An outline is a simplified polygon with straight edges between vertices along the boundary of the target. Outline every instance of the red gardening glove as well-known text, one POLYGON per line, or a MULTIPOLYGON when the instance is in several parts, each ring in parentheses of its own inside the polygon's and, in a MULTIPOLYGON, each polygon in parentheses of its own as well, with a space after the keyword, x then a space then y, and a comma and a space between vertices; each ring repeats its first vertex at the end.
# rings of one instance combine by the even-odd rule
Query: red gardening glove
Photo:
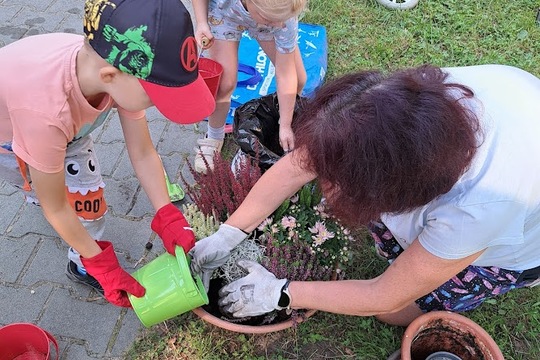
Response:
POLYGON ((186 254, 195 244, 195 236, 189 224, 179 209, 175 207, 171 202, 158 210, 154 218, 151 223, 151 228, 159 235, 163 242, 165 248, 169 254, 175 256, 175 246, 181 246, 186 254))
POLYGON ((115 305, 123 307, 132 307, 126 293, 129 293, 137 297, 142 297, 145 293, 145 288, 138 283, 133 277, 120 267, 118 260, 114 251, 112 243, 108 241, 98 241, 97 243, 103 251, 99 254, 90 258, 83 258, 81 255, 81 261, 87 272, 97 280, 103 288, 105 297, 109 302, 115 305))

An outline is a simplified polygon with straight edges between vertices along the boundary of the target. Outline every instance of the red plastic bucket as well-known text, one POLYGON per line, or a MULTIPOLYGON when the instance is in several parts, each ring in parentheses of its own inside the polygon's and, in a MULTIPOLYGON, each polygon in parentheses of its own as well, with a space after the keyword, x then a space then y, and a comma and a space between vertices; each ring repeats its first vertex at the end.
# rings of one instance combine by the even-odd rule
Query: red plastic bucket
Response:
POLYGON ((37 326, 29 323, 15 323, 0 328, 0 360, 51 360, 50 342, 54 345, 56 352, 55 360, 59 358, 59 354, 57 341, 51 334, 37 326))
POLYGON ((213 96, 216 97, 218 89, 221 76, 223 72, 223 68, 222 65, 212 59, 201 57, 199 60, 199 73, 207 85, 213 96))

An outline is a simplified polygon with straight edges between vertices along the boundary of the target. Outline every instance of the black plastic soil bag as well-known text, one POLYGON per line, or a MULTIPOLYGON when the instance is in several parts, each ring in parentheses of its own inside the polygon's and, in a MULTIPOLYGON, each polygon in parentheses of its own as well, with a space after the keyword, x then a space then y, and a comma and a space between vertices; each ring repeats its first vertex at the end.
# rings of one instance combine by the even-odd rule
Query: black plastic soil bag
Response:
MULTIPOLYGON (((252 159, 258 159, 258 166, 264 171, 271 167, 280 158, 285 154, 279 143, 279 107, 277 94, 273 93, 262 97, 251 100, 240 106, 235 111, 233 125, 233 139, 240 148, 241 151, 246 154, 252 159)), ((296 100, 295 115, 300 107, 304 99, 297 96, 296 100)))

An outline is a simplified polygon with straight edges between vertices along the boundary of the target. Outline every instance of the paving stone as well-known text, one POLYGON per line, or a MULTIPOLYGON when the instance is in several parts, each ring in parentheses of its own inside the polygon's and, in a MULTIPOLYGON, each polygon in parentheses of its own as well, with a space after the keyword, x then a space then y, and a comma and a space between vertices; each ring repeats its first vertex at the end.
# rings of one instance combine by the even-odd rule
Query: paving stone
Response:
MULTIPOLYGON (((118 160, 123 151, 125 151, 125 144, 121 142, 117 142, 113 143, 95 143, 94 147, 99 160, 102 174, 104 178, 112 176, 118 160)), ((107 183, 106 179, 104 183, 107 183)))
MULTIPOLYGON (((4 0, 2 4, 2 7, 15 5, 16 6, 26 6, 30 7, 37 13, 44 12, 49 6, 57 0, 4 0)), ((82 0, 78 0, 76 1, 80 1, 82 0)))
POLYGON ((65 13, 61 12, 47 13, 48 14, 37 12, 34 8, 26 5, 21 11, 16 14, 11 21, 13 25, 28 29, 25 36, 50 33, 51 32, 57 32, 60 24, 65 19, 65 13))
POLYGON ((117 215, 127 215, 133 207, 133 203, 135 196, 139 190, 140 185, 138 180, 134 177, 126 180, 116 180, 111 178, 106 180, 106 200, 111 211, 117 215))
POLYGON ((194 125, 185 126, 172 123, 165 129, 165 133, 157 147, 161 154, 169 154, 175 152, 183 154, 190 154, 194 153, 194 148, 195 148, 197 139, 204 137, 204 132, 194 132, 196 128, 194 125))
POLYGON ((36 287, 13 286, 0 286, 0 304, 2 304, 1 321, 5 324, 23 322, 36 323, 53 289, 52 285, 44 284, 36 287))
MULTIPOLYGON (((80 360, 94 360, 97 358, 88 354, 85 346, 75 343, 70 343, 63 354, 61 359, 69 360, 73 359, 80 360)), ((99 357, 100 359, 104 359, 104 357, 99 357)))
POLYGON ((113 173, 112 177, 116 180, 125 180, 134 179, 138 181, 135 176, 135 172, 129 158, 127 151, 124 151, 121 155, 117 164, 116 170, 113 173))
POLYGON ((0 195, 10 195, 14 193, 18 192, 18 191, 14 186, 10 185, 7 181, 3 180, 1 180, 0 183, 0 195))
POLYGON ((67 254, 69 246, 59 238, 52 238, 40 237, 36 249, 37 251, 33 259, 21 281, 22 284, 29 285, 40 282, 46 281, 69 286, 73 284, 67 277, 65 273, 68 260, 67 254))
POLYGON ((82 16, 78 14, 67 13, 64 18, 59 24, 56 29, 56 31, 60 32, 78 34, 83 34, 82 16))
POLYGON ((156 144, 158 143, 163 134, 164 129, 165 129, 169 122, 169 121, 162 117, 160 118, 155 118, 147 122, 148 124, 149 129, 151 138, 153 143, 156 144))
POLYGON ((81 20, 81 24, 80 27, 82 32, 82 19, 84 12, 84 8, 85 0, 53 0, 50 5, 43 11, 47 14, 55 13, 70 14, 75 14, 79 16, 81 20))
POLYGON ((110 216, 107 220, 107 226, 104 233, 104 238, 113 242, 118 257, 122 266, 132 268, 136 261, 141 258, 145 250, 145 245, 149 240, 153 233, 150 227, 151 219, 142 219, 137 221, 137 226, 133 226, 133 221, 116 216, 110 216))
POLYGON ((100 354, 105 354, 110 337, 112 334, 122 308, 106 303, 102 304, 98 303, 83 301, 74 301, 67 289, 57 288, 53 293, 48 302, 46 311, 44 313, 40 325, 48 329, 56 335, 83 340, 86 341, 91 357, 100 354))
MULTIPOLYGON (((2 5, 2 11, 0 11, 0 24, 6 25, 7 23, 11 23, 12 20, 15 15, 23 9, 23 6, 17 5, 10 6, 2 5)), ((1 35, 1 30, 0 33, 1 35)))
POLYGON ((6 24, 1 26, 0 27, 0 36, 2 36, 2 45, 6 45, 12 42, 21 38, 28 32, 28 28, 10 24, 6 24))
POLYGON ((133 341, 138 335, 143 327, 143 326, 137 317, 134 311, 130 310, 127 310, 122 319, 121 323, 121 327, 116 337, 114 345, 111 352, 111 356, 120 356, 126 352, 132 345, 133 341))
POLYGON ((16 191, 15 191, 8 195, 0 195, 0 203, 2 206, 2 215, 0 218, 0 234, 5 233, 9 226, 17 215, 24 203, 24 200, 22 194, 16 191))
POLYGON ((29 233, 37 233, 45 236, 54 237, 58 236, 56 232, 44 217, 42 212, 41 207, 27 203, 23 203, 20 216, 14 224, 7 230, 6 234, 12 237, 20 237, 29 233))
POLYGON ((103 131, 97 139, 102 143, 123 142, 124 138, 120 121, 118 115, 116 111, 111 111, 111 115, 109 117, 107 122, 103 124, 103 131))
POLYGON ((21 272, 24 269, 25 265, 30 258, 37 246, 40 238, 36 235, 30 235, 22 238, 16 239, 5 236, 0 238, 0 280, 11 283, 15 283, 21 272))

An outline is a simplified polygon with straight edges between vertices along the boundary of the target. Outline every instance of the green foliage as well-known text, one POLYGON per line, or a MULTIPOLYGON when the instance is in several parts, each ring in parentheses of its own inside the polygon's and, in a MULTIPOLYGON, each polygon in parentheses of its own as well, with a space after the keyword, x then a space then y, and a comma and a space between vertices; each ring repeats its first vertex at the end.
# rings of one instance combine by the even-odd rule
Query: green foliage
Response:
MULTIPOLYGON (((349 72, 375 68, 385 71, 428 63, 440 66, 459 66, 496 63, 518 66, 540 77, 540 27, 536 22, 538 0, 493 1, 489 0, 421 0, 415 9, 406 11, 393 11, 383 7, 374 0, 309 0, 309 9, 301 21, 325 25, 328 36, 328 80, 349 72)), ((264 335, 238 335, 212 326, 190 314, 185 314, 168 323, 168 329, 156 326, 146 331, 126 359, 144 360, 155 359, 225 360, 230 359, 298 359, 383 360, 400 347, 403 328, 382 324, 371 317, 357 317, 318 312, 314 317, 292 329, 264 335), (181 333, 183 342, 173 351, 167 341, 181 333)), ((525 360, 540 359, 540 286, 532 289, 519 289, 489 301, 476 310, 464 314, 479 324, 496 340, 507 360, 525 360)), ((355 256, 348 268, 348 278, 361 279, 371 278, 383 272, 387 264, 375 256, 372 242, 366 231, 355 234, 356 241, 350 244, 355 256)))

